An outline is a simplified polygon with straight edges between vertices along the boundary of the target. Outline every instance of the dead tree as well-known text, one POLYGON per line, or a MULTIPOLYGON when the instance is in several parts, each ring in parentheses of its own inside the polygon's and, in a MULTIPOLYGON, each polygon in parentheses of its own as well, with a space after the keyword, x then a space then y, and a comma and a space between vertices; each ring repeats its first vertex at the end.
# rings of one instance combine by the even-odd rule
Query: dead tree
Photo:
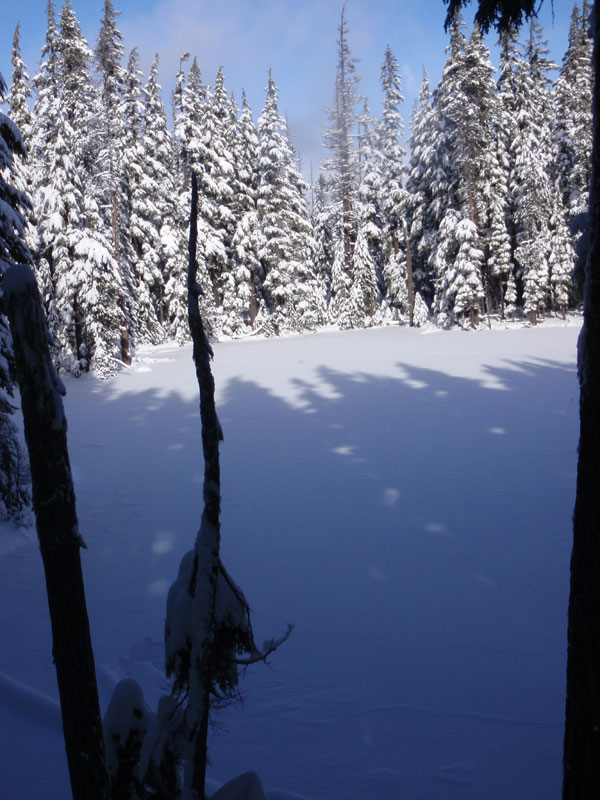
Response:
POLYGON ((108 779, 105 763, 103 736, 93 656, 80 559, 80 549, 84 544, 79 534, 74 491, 67 446, 67 426, 61 395, 65 393, 51 360, 43 308, 35 278, 30 268, 24 265, 12 265, 3 277, 4 310, 9 320, 14 347, 17 380, 20 390, 26 442, 28 447, 32 480, 33 505, 40 548, 44 566, 53 642, 53 653, 59 688, 63 727, 73 800, 108 800, 108 779))
POLYGON ((203 511, 194 549, 183 557, 178 577, 169 591, 165 636, 167 674, 174 676, 173 693, 179 707, 185 706, 182 722, 175 722, 174 736, 187 738, 188 745, 184 754, 184 778, 183 797, 187 800, 203 800, 207 760, 207 740, 210 716, 213 705, 236 697, 239 668, 267 658, 291 633, 291 625, 280 638, 267 641, 259 650, 254 641, 248 604, 242 592, 227 573, 220 559, 220 478, 219 445, 223 438, 215 403, 215 386, 210 364, 213 353, 204 328, 197 301, 203 290, 197 283, 197 208, 198 196, 196 176, 191 174, 192 199, 189 246, 188 293, 189 324, 193 342, 193 356, 199 388, 204 462, 203 511), (181 624, 186 619, 187 628, 181 624))

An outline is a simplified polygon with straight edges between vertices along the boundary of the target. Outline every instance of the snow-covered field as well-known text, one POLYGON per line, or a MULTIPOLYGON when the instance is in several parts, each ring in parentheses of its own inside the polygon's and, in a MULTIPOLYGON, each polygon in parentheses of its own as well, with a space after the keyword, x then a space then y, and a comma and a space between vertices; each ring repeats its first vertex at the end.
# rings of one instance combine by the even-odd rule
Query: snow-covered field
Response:
MULTIPOLYGON (((290 620, 296 630, 267 666, 254 666, 243 680, 244 702, 219 714, 213 734, 211 778, 219 784, 250 768, 258 771, 267 789, 323 800, 527 800, 560 797, 568 571, 578 429, 578 393, 575 366, 577 322, 567 325, 547 322, 537 328, 476 332, 420 332, 398 327, 216 344, 214 368, 222 427, 223 561, 252 604, 257 640, 282 632, 290 620)), ((191 547, 201 514, 202 465, 196 380, 189 347, 164 346, 143 351, 131 369, 106 382, 67 380, 66 410, 81 529, 89 549, 82 553, 102 707, 119 677, 137 677, 152 705, 163 690, 162 637, 166 595, 183 553, 191 547)), ((3 527, 0 531, 0 795, 3 800, 66 800, 68 792, 42 568, 34 535, 3 527)))

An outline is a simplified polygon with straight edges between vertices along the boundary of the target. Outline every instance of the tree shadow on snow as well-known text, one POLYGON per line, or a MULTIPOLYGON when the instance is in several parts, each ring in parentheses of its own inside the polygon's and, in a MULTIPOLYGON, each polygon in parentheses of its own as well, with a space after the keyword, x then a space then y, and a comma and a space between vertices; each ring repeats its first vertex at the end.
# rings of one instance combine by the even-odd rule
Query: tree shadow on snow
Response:
MULTIPOLYGON (((319 368, 309 381, 294 381, 292 404, 252 380, 232 379, 220 388, 219 411, 225 434, 222 450, 222 558, 250 601, 259 636, 278 633, 289 619, 296 622, 296 633, 273 659, 273 671, 259 669, 247 677, 248 698, 243 711, 228 714, 228 736, 218 736, 213 746, 214 769, 224 777, 255 768, 266 782, 318 797, 341 798, 364 796, 458 797, 506 797, 551 796, 559 785, 569 558, 577 442, 577 386, 573 364, 534 360, 487 367, 477 380, 398 362, 394 378, 319 368)), ((87 391, 85 413, 73 402, 69 437, 83 534, 91 548, 84 563, 93 634, 99 661, 130 672, 160 667, 165 598, 183 553, 192 546, 201 511, 202 465, 198 399, 152 388, 133 394, 78 390, 71 381, 69 392, 87 391)))

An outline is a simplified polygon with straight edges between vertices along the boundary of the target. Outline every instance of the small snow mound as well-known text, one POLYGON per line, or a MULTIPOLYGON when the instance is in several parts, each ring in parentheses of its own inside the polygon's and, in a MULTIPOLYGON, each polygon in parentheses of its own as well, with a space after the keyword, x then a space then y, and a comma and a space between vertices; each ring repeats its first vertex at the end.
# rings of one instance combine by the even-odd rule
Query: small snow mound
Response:
POLYGON ((35 528, 32 520, 31 525, 20 524, 17 528, 12 522, 6 522, 0 523, 0 557, 9 555, 31 545, 37 541, 35 528))
POLYGON ((60 729, 61 721, 60 705, 56 700, 0 672, 0 705, 5 709, 10 708, 40 722, 60 729))
POLYGON ((268 800, 311 800, 307 796, 294 793, 284 790, 270 790, 267 794, 268 800))
POLYGON ((435 772, 434 777, 436 780, 458 786, 468 786, 474 784, 476 769, 474 764, 466 762, 458 762, 440 766, 435 772))
POLYGON ((213 795, 211 796, 210 800, 268 800, 259 777, 255 772, 250 771, 242 774, 225 784, 213 795))

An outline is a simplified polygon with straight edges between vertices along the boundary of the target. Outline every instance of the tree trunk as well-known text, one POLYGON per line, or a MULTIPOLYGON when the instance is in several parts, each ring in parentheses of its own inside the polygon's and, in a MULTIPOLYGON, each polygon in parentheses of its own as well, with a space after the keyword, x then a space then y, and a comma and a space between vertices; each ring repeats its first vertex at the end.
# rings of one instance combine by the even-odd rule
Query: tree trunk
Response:
POLYGON ((594 125, 589 223, 590 229, 590 249, 586 264, 584 298, 584 320, 579 342, 580 431, 576 499, 575 503, 568 628, 567 686, 564 750, 563 800, 587 800, 600 797, 600 151, 598 111, 600 107, 600 13, 594 16, 594 72, 596 77, 593 97, 594 125))
POLYGON ((407 287, 409 311, 409 326, 414 327, 414 318, 415 298, 412 264, 412 255, 410 247, 410 240, 407 225, 405 220, 403 217, 402 223, 404 239, 407 275, 407 287))
POLYGON ((191 179, 192 195, 189 246, 188 289, 188 316, 193 345, 193 356, 199 386, 203 452, 205 464, 203 490, 204 508, 200 529, 195 547, 196 557, 192 590, 193 600, 193 627, 205 631, 205 637, 192 643, 189 696, 189 705, 192 710, 191 724, 192 746, 192 762, 186 764, 184 786, 185 800, 204 800, 207 759, 207 741, 212 673, 212 652, 214 641, 216 590, 220 559, 220 475, 219 444, 222 439, 222 433, 216 410, 214 394, 215 387, 210 365, 212 350, 204 329, 198 303, 200 289, 196 283, 197 271, 196 251, 197 247, 197 209, 198 195, 196 174, 192 172, 191 179))
POLYGON ((53 640, 53 656, 57 673, 64 734, 73 800, 106 800, 108 796, 108 777, 105 765, 103 735, 79 550, 83 543, 79 535, 74 493, 66 437, 67 425, 59 389, 59 382, 50 358, 47 331, 41 302, 34 275, 28 267, 21 265, 10 267, 3 280, 5 311, 9 319, 14 345, 17 379, 20 390, 26 440, 29 452, 34 506, 38 536, 44 566, 53 640))
MULTIPOLYGON (((110 162, 109 166, 110 174, 109 178, 110 182, 111 225, 112 231, 114 251, 114 255, 122 279, 124 278, 119 239, 117 197, 114 187, 115 183, 114 153, 112 145, 110 147, 110 162)), ((124 324, 120 332, 120 341, 121 359, 124 364, 131 365, 132 361, 130 350, 130 339, 126 319, 126 305, 124 297, 120 293, 119 300, 119 306, 122 310, 125 318, 124 324)))

